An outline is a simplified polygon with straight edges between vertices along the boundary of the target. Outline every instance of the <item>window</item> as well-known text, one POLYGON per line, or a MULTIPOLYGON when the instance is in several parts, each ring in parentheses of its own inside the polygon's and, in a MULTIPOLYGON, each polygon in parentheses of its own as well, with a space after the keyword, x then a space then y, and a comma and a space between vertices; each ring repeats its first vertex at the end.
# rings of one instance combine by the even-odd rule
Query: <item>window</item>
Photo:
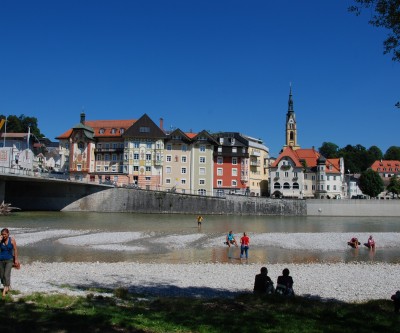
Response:
POLYGON ((232 176, 237 176, 237 168, 232 168, 232 176))
POLYGON ((146 176, 145 179, 147 181, 151 181, 151 176, 146 176))
POLYGON ((200 167, 199 170, 199 175, 205 175, 206 173, 206 169, 204 167, 200 167))
POLYGON ((110 147, 109 143, 106 143, 105 146, 106 149, 109 149, 110 147))
POLYGON ((102 155, 98 154, 100 155, 97 155, 97 160, 100 161, 102 160, 102 155))
POLYGON ((206 147, 204 145, 200 145, 199 149, 201 153, 202 152, 205 152, 206 151, 206 147))
POLYGON ((312 185, 312 191, 315 191, 315 185, 312 185))
POLYGON ((139 144, 140 146, 139 142, 134 142, 134 148, 139 148, 139 144))
POLYGON ((304 179, 308 179, 308 174, 304 174, 304 179))
POLYGON ((232 147, 232 153, 237 153, 237 147, 232 147))
POLYGON ((104 169, 105 172, 108 172, 109 171, 109 167, 107 166, 105 166, 104 169))
POLYGON ((100 172, 101 168, 100 170, 100 166, 96 166, 96 172, 100 172))
POLYGON ((286 182, 283 184, 283 188, 286 189, 290 189, 290 184, 286 182))
POLYGON ((123 134, 125 130, 124 128, 120 128, 120 134, 123 134))
POLYGON ((139 153, 134 153, 133 158, 135 160, 139 160, 139 153))
POLYGON ((296 179, 298 177, 298 173, 296 172, 294 172, 293 175, 296 179))
POLYGON ((171 155, 167 155, 166 157, 166 161, 169 162, 173 161, 172 160, 172 156, 171 155))
POLYGON ((171 184, 171 179, 170 178, 166 178, 165 181, 166 184, 171 184))
POLYGON ((218 152, 222 153, 222 148, 220 145, 217 149, 218 152))
POLYGON ((151 166, 146 166, 145 170, 147 171, 145 172, 150 172, 151 170, 151 166))
POLYGON ((199 161, 199 162, 203 164, 206 163, 206 158, 204 156, 200 156, 199 161))
POLYGON ((104 134, 105 130, 106 129, 102 128, 99 130, 99 134, 104 134))
POLYGON ((146 144, 146 148, 151 149, 152 147, 152 143, 151 142, 147 142, 146 144))
POLYGON ((150 128, 146 126, 143 126, 139 128, 139 132, 142 133, 148 133, 150 132, 150 128))
POLYGON ((205 185, 205 179, 199 179, 199 185, 205 185))
POLYGON ((295 182, 294 184, 293 182, 293 189, 299 189, 299 184, 295 182))
POLYGON ((110 159, 110 155, 109 154, 105 154, 104 157, 105 161, 109 161, 110 159))
POLYGON ((232 180, 231 185, 232 183, 232 187, 237 187, 237 181, 236 180, 232 180))
POLYGON ((115 134, 117 130, 114 128, 111 129, 111 134, 115 134))
POLYGON ((333 185, 333 190, 336 191, 337 189, 336 185, 333 185))
POLYGON ((112 161, 117 161, 117 154, 112 154, 112 161))
POLYGON ((321 191, 325 188, 324 187, 323 185, 320 185, 320 189, 321 191))
POLYGON ((289 177, 289 172, 285 172, 284 175, 284 177, 287 177, 285 178, 289 177))
POLYGON ((330 191, 330 185, 327 185, 327 191, 330 191))
POLYGON ((199 189, 198 191, 198 195, 202 195, 205 196, 206 194, 206 190, 204 189, 199 189))
POLYGON ((329 181, 330 180, 330 176, 328 175, 327 174, 327 179, 325 180, 329 181))
POLYGON ((133 166, 133 171, 135 172, 139 171, 139 166, 133 166))
POLYGON ((123 172, 126 173, 128 172, 128 166, 124 165, 123 168, 123 172))
POLYGON ((181 172, 182 174, 186 174, 187 170, 187 168, 186 167, 182 167, 181 170, 181 172))
POLYGON ((181 161, 182 163, 186 163, 187 161, 187 157, 185 156, 181 156, 181 161))
POLYGON ((219 179, 218 181, 217 179, 217 187, 222 187, 223 183, 223 181, 219 179))
POLYGON ((183 144, 181 148, 182 151, 186 152, 187 150, 187 145, 183 144))
POLYGON ((166 174, 170 174, 171 172, 171 167, 166 167, 166 174))
POLYGON ((223 174, 223 169, 221 168, 217 168, 217 176, 222 176, 223 174))
POLYGON ((124 154, 124 161, 128 161, 128 154, 124 154))
POLYGON ((223 158, 222 157, 218 157, 217 160, 217 164, 223 164, 223 158))
POLYGON ((308 189, 308 185, 304 185, 304 190, 307 191, 308 189))
POLYGON ((322 175, 320 175, 320 180, 324 180, 324 176, 322 175))
POLYGON ((312 175, 312 180, 315 180, 316 179, 315 175, 312 175))
POLYGON ((277 183, 274 183, 274 189, 280 189, 281 187, 279 182, 275 182, 277 183))
POLYGON ((151 153, 146 153, 146 161, 151 161, 151 153))
POLYGON ((117 169, 116 165, 113 165, 112 168, 112 172, 116 172, 117 170, 117 169))
POLYGON ((237 159, 238 158, 234 157, 232 159, 232 165, 237 165, 237 159))
POLYGON ((186 179, 182 178, 184 179, 181 179, 181 184, 184 185, 186 184, 186 179))

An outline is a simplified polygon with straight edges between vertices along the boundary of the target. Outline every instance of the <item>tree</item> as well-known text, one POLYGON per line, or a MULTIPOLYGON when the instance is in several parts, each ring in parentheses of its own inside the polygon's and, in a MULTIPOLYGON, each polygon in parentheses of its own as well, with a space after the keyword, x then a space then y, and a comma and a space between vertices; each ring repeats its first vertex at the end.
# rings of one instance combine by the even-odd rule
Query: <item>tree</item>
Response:
POLYGON ((400 61, 400 0, 354 0, 357 5, 349 7, 349 11, 355 13, 357 16, 361 14, 362 8, 372 9, 374 13, 371 13, 371 17, 368 23, 376 27, 381 27, 386 28, 389 32, 387 38, 383 43, 384 47, 384 54, 393 53, 392 61, 400 61))
POLYGON ((338 156, 343 157, 345 166, 347 170, 351 170, 352 173, 359 173, 367 169, 370 165, 368 161, 366 148, 359 144, 355 146, 347 145, 346 147, 342 148, 338 152, 338 156))
POLYGON ((368 149, 367 153, 368 155, 367 157, 368 163, 369 168, 375 161, 380 160, 383 158, 383 154, 380 148, 376 146, 372 146, 368 149))
POLYGON ((329 142, 323 142, 322 146, 318 149, 320 154, 326 158, 337 158, 338 156, 338 152, 339 148, 336 144, 329 142))
POLYGON ((393 199, 396 194, 398 196, 400 193, 400 180, 395 174, 394 176, 390 178, 390 180, 389 184, 386 189, 387 191, 387 193, 391 193, 393 199))
MULTIPOLYGON (((41 133, 38 127, 38 121, 36 117, 31 117, 23 115, 18 116, 14 115, 10 115, 7 117, 3 115, 0 115, 0 119, 7 119, 6 129, 8 133, 28 133, 28 127, 30 128, 30 132, 38 138, 45 137, 41 133)), ((3 126, 2 131, 5 131, 5 126, 3 126)))
POLYGON ((389 147, 384 156, 384 159, 387 160, 400 160, 400 147, 396 146, 393 146, 389 147))
POLYGON ((379 195, 383 190, 384 192, 384 186, 382 178, 381 178, 377 172, 371 169, 369 169, 361 173, 361 175, 359 179, 359 187, 363 193, 368 195, 371 197, 375 197, 379 195))

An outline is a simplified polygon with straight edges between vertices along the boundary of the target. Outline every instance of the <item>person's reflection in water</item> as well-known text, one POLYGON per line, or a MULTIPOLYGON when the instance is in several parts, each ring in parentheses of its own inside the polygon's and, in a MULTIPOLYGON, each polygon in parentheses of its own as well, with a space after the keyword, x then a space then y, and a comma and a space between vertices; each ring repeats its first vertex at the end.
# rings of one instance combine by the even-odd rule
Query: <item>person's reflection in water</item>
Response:
POLYGON ((368 252, 369 258, 372 262, 373 260, 374 262, 375 252, 376 251, 375 248, 371 249, 370 248, 369 254, 368 252))

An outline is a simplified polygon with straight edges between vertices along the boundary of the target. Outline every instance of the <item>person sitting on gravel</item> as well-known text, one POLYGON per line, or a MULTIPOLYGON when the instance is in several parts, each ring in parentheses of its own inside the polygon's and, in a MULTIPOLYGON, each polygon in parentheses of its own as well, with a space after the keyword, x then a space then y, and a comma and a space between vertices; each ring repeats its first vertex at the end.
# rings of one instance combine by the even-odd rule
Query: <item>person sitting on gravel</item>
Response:
POLYGON ((273 281, 271 279, 268 275, 268 271, 266 267, 262 267, 260 271, 260 274, 255 275, 254 290, 253 289, 254 294, 262 295, 275 293, 274 292, 275 290, 273 285, 273 281))
POLYGON ((227 247, 230 247, 230 245, 236 245, 234 246, 238 247, 238 245, 234 235, 232 231, 229 231, 229 232, 226 237, 226 241, 225 244, 229 246, 227 247))
POLYGON ((375 249, 375 242, 372 236, 373 235, 370 235, 367 241, 368 242, 363 244, 370 249, 375 249))
POLYGON ((358 238, 354 237, 353 237, 347 244, 352 247, 355 248, 359 248, 357 247, 361 244, 358 240, 358 238))
POLYGON ((391 298, 394 302, 394 311, 395 313, 399 313, 400 307, 400 291, 398 291, 393 295, 392 294, 391 298))
POLYGON ((276 292, 277 293, 281 295, 288 296, 294 296, 293 285, 293 280, 291 276, 289 274, 289 269, 285 268, 282 272, 282 275, 278 277, 277 281, 276 292))

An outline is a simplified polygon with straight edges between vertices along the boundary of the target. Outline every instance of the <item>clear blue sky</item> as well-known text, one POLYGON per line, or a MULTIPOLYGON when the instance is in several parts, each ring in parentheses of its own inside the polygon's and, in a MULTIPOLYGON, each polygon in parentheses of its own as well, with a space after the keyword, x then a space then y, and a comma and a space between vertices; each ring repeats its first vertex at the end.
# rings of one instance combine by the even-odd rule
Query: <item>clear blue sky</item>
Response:
POLYGON ((385 30, 372 27, 367 23, 370 13, 366 12, 359 18, 346 11, 352 0, 282 0, 278 1, 258 0, 145 0, 83 1, 77 0, 35 1, 1 0, 0 8, 0 114, 37 116, 40 130, 51 140, 77 123, 83 107, 88 120, 115 119, 137 119, 146 112, 158 125, 160 117, 164 118, 164 128, 176 127, 185 130, 236 131, 264 140, 272 156, 277 156, 285 141, 284 129, 290 81, 293 89, 294 108, 298 125, 298 142, 303 148, 320 147, 325 140, 340 146, 361 144, 367 148, 375 144, 384 152, 392 145, 399 146, 398 131, 399 110, 394 105, 399 99, 400 63, 394 63, 389 55, 383 55, 382 43, 386 35, 385 30))

